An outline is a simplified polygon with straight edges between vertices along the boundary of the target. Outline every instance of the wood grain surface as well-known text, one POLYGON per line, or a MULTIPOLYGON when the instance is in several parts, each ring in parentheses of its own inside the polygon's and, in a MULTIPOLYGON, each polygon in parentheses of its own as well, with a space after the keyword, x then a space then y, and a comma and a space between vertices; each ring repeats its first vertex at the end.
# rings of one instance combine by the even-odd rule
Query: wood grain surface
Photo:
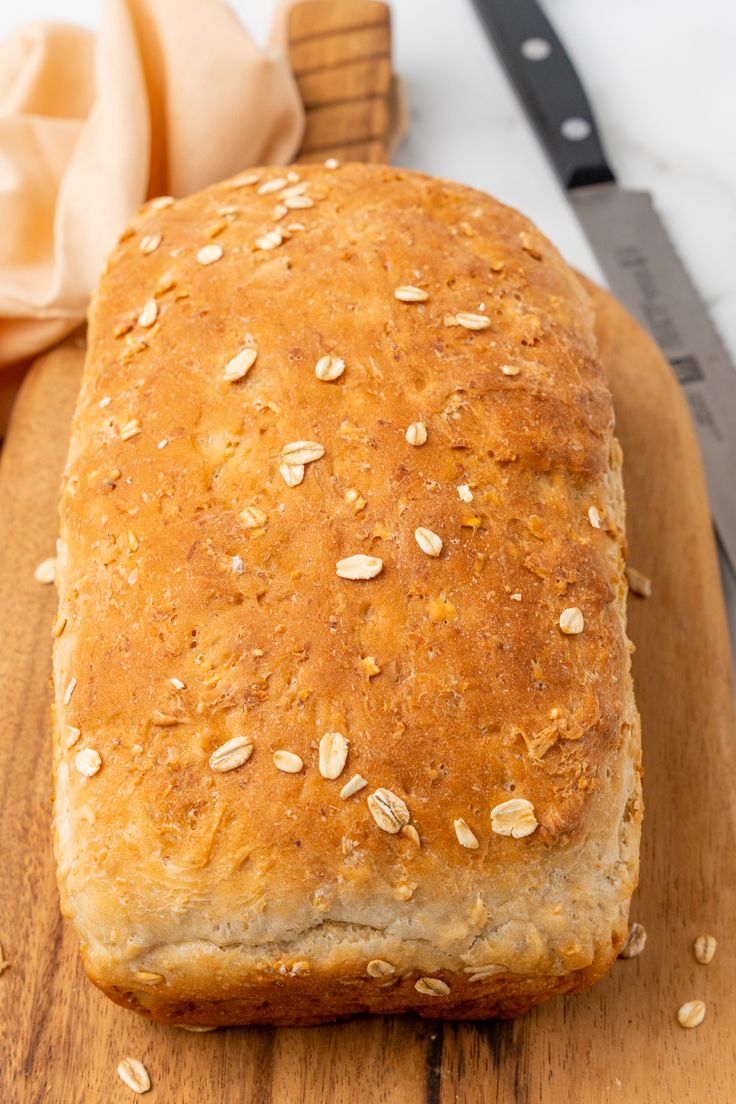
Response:
POLYGON ((384 162, 394 132, 398 126, 396 86, 392 78, 390 11, 386 4, 373 0, 302 0, 289 13, 288 32, 290 60, 305 107, 306 123, 298 161, 316 161, 331 157, 368 162, 384 162))
MULTIPOLYGON (((733 1099, 736 1082, 736 799, 736 748, 728 639, 701 465, 687 409, 669 369, 652 343, 613 299, 594 287, 601 354, 610 378, 624 452, 631 562, 654 580, 651 599, 630 598, 630 633, 637 646, 633 674, 643 721, 646 805, 641 880, 632 915, 649 930, 646 951, 637 959, 618 962, 608 977, 584 995, 557 999, 516 1022, 438 1024, 409 1017, 361 1018, 337 1025, 300 1029, 244 1028, 199 1035, 149 1023, 111 1004, 86 981, 78 961, 75 937, 59 917, 50 840, 50 628, 56 603, 53 589, 33 580, 34 566, 55 551, 57 491, 81 369, 80 338, 72 339, 37 362, 23 385, 0 464, 0 606, 3 628, 0 650, 0 744, 0 941, 8 966, 0 975, 0 1101, 4 1104, 114 1104, 134 1099, 114 1071, 126 1054, 144 1061, 154 1085, 147 1099, 176 1104, 344 1104, 456 1104, 725 1104, 733 1099), (695 997, 707 1001, 706 1021, 690 1032, 677 1024, 677 1006, 695 997), (696 963, 691 944, 701 932, 716 935, 719 950, 709 967, 696 963)), ((329 152, 347 157, 355 151, 334 146, 329 152)))

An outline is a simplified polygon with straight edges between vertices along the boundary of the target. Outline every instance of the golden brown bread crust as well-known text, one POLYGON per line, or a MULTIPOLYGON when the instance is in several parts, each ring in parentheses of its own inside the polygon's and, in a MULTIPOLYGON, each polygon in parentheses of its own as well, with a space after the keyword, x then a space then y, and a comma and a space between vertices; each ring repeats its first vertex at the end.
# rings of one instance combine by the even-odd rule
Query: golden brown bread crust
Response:
POLYGON ((309 205, 283 211, 284 190, 260 192, 284 170, 262 170, 255 185, 229 181, 173 205, 147 205, 112 255, 91 312, 88 356, 62 496, 55 678, 57 715, 55 832, 63 910, 75 922, 89 976, 114 999, 164 1021, 196 1023, 315 1022, 356 1011, 401 1011, 452 1017, 515 1015, 553 994, 583 988, 607 969, 622 941, 637 870, 640 813, 638 720, 631 690, 625 623, 623 500, 610 396, 598 363, 588 296, 552 247, 523 216, 468 188, 385 167, 299 167, 309 205), (402 799, 418 835, 381 831, 365 799, 381 786, 402 799), (494 832, 489 810, 513 797, 531 801, 538 827, 520 839, 494 832), (302 483, 289 487, 280 471, 284 445, 317 441, 325 455, 306 464, 302 483), (334 730, 349 739, 347 764, 335 781, 320 774, 318 740, 334 730), (253 743, 250 759, 226 773, 210 768, 210 754, 235 736, 253 743), (355 553, 383 559, 381 574, 359 582, 337 576, 336 562, 355 553), (246 376, 224 379, 231 358, 250 346, 258 355, 246 376), (339 379, 319 380, 314 365, 327 354, 345 359, 339 379), (414 536, 422 526, 443 538, 440 556, 425 555, 414 536), (563 634, 559 615, 574 606, 584 614, 582 634, 563 634), (291 775, 273 765, 278 748, 300 755, 304 768, 291 775), (102 767, 88 778, 74 764, 93 748, 102 767), (427 443, 412 447, 404 433, 417 420, 427 425, 427 443), (453 823, 465 820, 480 845, 461 847, 453 823), (424 301, 401 302, 394 290, 407 285, 427 290, 424 301), (368 786, 343 800, 339 790, 357 772, 368 786), (490 319, 483 330, 456 324, 466 312, 490 319), (422 976, 445 982, 427 994, 414 988, 422 976), (394 972, 367 976, 372 960, 389 963, 394 972))
MULTIPOLYGON (((451 987, 450 994, 441 998, 416 993, 414 975, 408 975, 395 982, 387 979, 377 981, 367 976, 334 977, 334 972, 319 972, 312 975, 262 976, 249 984, 233 974, 231 986, 213 989, 211 977, 199 970, 187 989, 179 988, 186 996, 176 997, 162 990, 150 991, 142 1004, 140 993, 99 985, 117 1004, 150 1017, 177 1025, 201 1025, 224 1026, 235 1024, 266 1023, 278 1025, 311 1025, 329 1022, 337 1018, 368 1013, 392 1014, 410 1011, 432 1019, 469 1019, 514 1018, 554 996, 576 993, 590 986, 606 971, 612 959, 609 954, 589 967, 560 976, 503 974, 488 978, 482 985, 469 982, 467 976, 440 972, 436 975, 451 987)), ((610 948, 614 958, 618 949, 610 948)))

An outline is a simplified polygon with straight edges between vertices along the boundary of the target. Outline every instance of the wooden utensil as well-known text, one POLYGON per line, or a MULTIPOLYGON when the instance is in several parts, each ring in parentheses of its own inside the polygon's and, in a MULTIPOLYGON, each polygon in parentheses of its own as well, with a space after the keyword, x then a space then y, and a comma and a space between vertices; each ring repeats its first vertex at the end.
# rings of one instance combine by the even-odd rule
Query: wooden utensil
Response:
POLYGON ((306 111, 306 125, 297 161, 315 161, 330 158, 371 162, 385 161, 398 127, 399 100, 391 69, 391 38, 390 11, 386 4, 370 0, 303 0, 290 10, 288 25, 289 56, 306 111))
MULTIPOLYGON (((0 886, 0 942, 10 965, 0 977, 0 1083, 3 1101, 98 1104, 132 1099, 114 1070, 126 1054, 144 1061, 153 1081, 152 1101, 212 1104, 348 1104, 386 1101, 392 1104, 538 1104, 721 1104, 731 1099, 736 1079, 736 881, 733 876, 736 798, 735 739, 728 638, 700 460, 688 412, 667 365, 652 342, 608 294, 589 284, 596 307, 601 356, 609 374, 625 456, 631 562, 654 580, 651 599, 630 598, 630 633, 637 646, 633 669, 643 722, 646 802, 641 885, 631 915, 646 926, 649 939, 641 957, 617 963, 607 978, 583 995, 553 1001, 518 1021, 448 1024, 405 1017, 358 1019, 326 1027, 294 1029, 243 1028, 198 1035, 149 1023, 113 1005, 84 979, 73 932, 60 920, 50 841, 49 639, 56 595, 32 578, 37 563, 55 552, 57 491, 81 369, 80 339, 69 341, 36 362, 21 391, 0 465, 0 602, 4 628, 0 657, 0 828, 4 860, 0 886), (706 1021, 694 1031, 679 1027, 676 1008, 695 997, 707 1001, 706 1021), (718 952, 708 967, 695 961, 692 940, 707 932, 718 938, 718 952)), ((314 9, 314 35, 299 21, 299 42, 321 43, 325 54, 310 54, 312 111, 320 111, 319 81, 336 88, 334 70, 341 67, 338 41, 359 33, 368 1, 311 0, 299 7, 314 9), (326 10, 339 8, 342 22, 336 31, 326 10)), ((373 122, 360 132, 351 124, 335 131, 359 136, 373 157, 373 122)), ((350 158, 359 146, 348 146, 330 145, 328 154, 350 158)), ((349 66, 368 68, 356 47, 349 66)))

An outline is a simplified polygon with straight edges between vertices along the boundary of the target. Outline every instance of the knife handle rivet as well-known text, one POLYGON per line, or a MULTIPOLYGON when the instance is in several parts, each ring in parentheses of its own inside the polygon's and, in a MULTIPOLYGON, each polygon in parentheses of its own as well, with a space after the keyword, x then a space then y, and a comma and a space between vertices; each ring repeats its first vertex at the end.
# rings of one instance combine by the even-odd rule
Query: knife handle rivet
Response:
POLYGON ((539 37, 531 37, 524 40, 521 45, 521 54, 527 60, 536 62, 546 60, 550 55, 552 51, 552 47, 546 39, 539 37))
POLYGON ((568 140, 576 142, 584 140, 589 137, 592 132, 592 127, 589 121, 580 117, 571 117, 564 119, 560 126, 560 130, 563 137, 568 140))

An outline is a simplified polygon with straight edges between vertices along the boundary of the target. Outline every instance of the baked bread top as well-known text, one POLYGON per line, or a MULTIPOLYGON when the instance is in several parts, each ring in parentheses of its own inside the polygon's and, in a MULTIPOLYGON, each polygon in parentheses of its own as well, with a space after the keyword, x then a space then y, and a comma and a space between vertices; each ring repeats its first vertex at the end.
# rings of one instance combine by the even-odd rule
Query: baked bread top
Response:
POLYGON ((469 188, 392 168, 342 164, 249 172, 182 201, 156 200, 141 211, 111 257, 90 314, 89 351, 62 496, 55 659, 57 742, 56 836, 63 904, 80 933, 87 967, 97 980, 135 978, 207 947, 239 947, 250 974, 277 969, 364 970, 366 957, 388 958, 397 969, 558 973, 585 967, 620 937, 636 872, 638 757, 624 622, 623 505, 610 395, 596 356, 589 299, 555 249, 522 215, 469 188), (368 783, 348 797, 340 791, 357 774, 368 783))

